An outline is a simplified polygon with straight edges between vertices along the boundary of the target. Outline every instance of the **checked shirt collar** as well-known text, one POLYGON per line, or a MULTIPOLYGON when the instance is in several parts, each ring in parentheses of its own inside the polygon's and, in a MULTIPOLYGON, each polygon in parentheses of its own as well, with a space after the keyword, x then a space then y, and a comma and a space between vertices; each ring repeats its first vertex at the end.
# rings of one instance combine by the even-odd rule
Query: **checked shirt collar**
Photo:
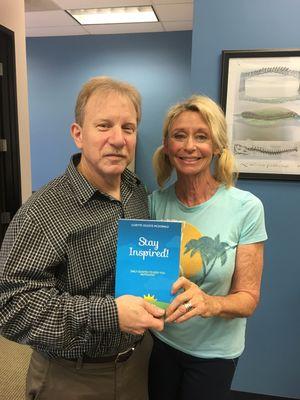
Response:
MULTIPOLYGON (((66 171, 66 175, 68 178, 73 189, 75 195, 79 202, 83 204, 87 202, 97 194, 101 194, 103 196, 108 197, 112 199, 109 195, 100 191, 91 184, 83 175, 79 173, 76 167, 79 163, 81 155, 81 153, 76 153, 78 154, 73 155, 66 171)), ((130 171, 127 169, 121 174, 121 191, 123 185, 131 187, 135 187, 141 183, 139 179, 130 171)))

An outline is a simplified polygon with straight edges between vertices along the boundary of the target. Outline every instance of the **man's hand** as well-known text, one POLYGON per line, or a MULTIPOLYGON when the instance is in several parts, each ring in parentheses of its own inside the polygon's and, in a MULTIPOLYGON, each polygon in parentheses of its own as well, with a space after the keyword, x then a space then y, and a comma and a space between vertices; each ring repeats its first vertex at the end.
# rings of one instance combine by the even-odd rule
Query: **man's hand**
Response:
POLYGON ((139 297, 134 296, 130 295, 124 295, 119 297, 115 300, 117 305, 119 321, 120 330, 132 334, 143 334, 148 328, 152 328, 159 331, 163 330, 164 326, 164 321, 162 317, 164 316, 165 312, 164 310, 150 303, 139 297))

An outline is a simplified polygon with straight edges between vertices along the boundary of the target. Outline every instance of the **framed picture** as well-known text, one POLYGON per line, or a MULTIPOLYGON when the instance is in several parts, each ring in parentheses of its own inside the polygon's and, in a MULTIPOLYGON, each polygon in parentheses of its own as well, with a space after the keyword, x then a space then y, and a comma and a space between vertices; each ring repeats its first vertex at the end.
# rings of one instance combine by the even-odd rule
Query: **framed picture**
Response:
POLYGON ((263 50, 241 51, 222 51, 221 101, 221 105, 226 115, 230 143, 239 165, 240 177, 244 178, 267 179, 277 179, 300 180, 300 50, 263 50))

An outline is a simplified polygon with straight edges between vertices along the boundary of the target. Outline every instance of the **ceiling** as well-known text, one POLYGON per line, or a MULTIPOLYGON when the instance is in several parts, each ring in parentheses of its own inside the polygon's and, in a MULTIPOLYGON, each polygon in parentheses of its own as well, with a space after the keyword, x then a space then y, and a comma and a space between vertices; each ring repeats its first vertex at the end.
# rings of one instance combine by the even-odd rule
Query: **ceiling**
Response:
POLYGON ((26 37, 51 36, 88 35, 111 34, 133 33, 150 32, 160 32, 173 31, 192 30, 193 18, 193 0, 128 0, 124 1, 118 0, 25 0, 26 37), (82 26, 63 10, 68 9, 94 8, 109 7, 139 6, 143 6, 148 5, 152 5, 160 22, 123 24, 89 25, 82 26))

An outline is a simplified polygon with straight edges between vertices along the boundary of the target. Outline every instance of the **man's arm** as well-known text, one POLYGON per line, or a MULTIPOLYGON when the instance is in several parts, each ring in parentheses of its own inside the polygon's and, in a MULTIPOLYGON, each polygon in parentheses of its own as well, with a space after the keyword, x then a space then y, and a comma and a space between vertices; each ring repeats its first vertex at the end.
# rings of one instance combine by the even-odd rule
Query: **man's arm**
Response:
MULTIPOLYGON (((61 284, 56 277, 56 269, 64 266, 65 261, 58 254, 39 226, 32 221, 30 217, 24 216, 21 221, 17 218, 13 221, 8 229, 1 251, 0 260, 0 326, 1 334, 9 339, 30 345, 47 351, 68 350, 74 343, 79 346, 85 343, 94 333, 117 332, 123 328, 121 317, 119 326, 119 316, 123 314, 118 309, 116 301, 110 296, 101 297, 93 296, 88 297, 77 295, 72 296, 69 292, 59 290, 61 284)), ((143 322, 139 322, 140 315, 136 315, 134 322, 137 327, 145 328, 145 316, 143 322)), ((143 308, 145 314, 148 318, 150 313, 142 306, 140 312, 143 308)), ((136 304, 142 299, 136 298, 136 304)), ((134 319, 134 314, 129 318, 134 319)))
POLYGON ((67 292, 61 292, 55 275, 56 269, 62 267, 64 262, 55 250, 39 226, 33 222, 29 216, 24 216, 21 221, 17 217, 9 227, 2 246, 0 262, 1 268, 0 284, 1 296, 0 327, 2 335, 12 340, 49 349, 65 349, 72 340, 85 340, 93 330, 105 329, 114 331, 118 329, 117 310, 112 298, 92 298, 88 299, 82 296, 72 296, 67 292), (106 313, 116 316, 104 321, 106 313))

